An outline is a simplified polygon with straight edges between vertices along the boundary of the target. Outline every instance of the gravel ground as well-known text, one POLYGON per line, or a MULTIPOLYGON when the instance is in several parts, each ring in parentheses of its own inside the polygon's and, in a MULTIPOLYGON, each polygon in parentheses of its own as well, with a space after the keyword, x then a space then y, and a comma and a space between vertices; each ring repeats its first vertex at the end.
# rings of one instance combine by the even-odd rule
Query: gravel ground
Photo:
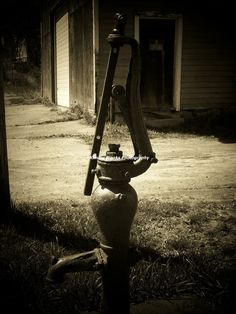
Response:
MULTIPOLYGON (((86 125, 82 120, 58 122, 58 113, 43 105, 20 105, 16 106, 8 105, 6 109, 6 115, 8 142, 9 167, 11 192, 14 199, 21 201, 40 201, 60 199, 89 199, 83 195, 83 191, 89 159, 91 147, 82 140, 83 136, 92 136, 96 128, 86 125)), ((236 143, 225 143, 213 137, 201 137, 189 135, 179 136, 157 134, 157 137, 151 140, 153 149, 156 153, 159 162, 151 166, 146 173, 136 178, 132 179, 131 183, 136 190, 140 198, 150 198, 155 197, 163 201, 186 201, 190 202, 236 200, 236 143)), ((132 145, 128 140, 121 143, 121 149, 128 154, 132 153, 132 145)), ((102 146, 102 154, 108 148, 102 146)))

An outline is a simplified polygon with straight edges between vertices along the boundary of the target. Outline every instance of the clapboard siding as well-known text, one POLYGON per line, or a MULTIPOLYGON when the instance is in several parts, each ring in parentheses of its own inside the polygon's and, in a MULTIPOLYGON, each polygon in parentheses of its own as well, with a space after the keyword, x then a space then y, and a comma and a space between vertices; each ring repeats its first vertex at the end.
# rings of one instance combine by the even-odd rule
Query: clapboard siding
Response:
MULTIPOLYGON (((220 12, 213 7, 207 10, 203 9, 199 14, 198 7, 181 8, 174 4, 162 3, 158 1, 130 1, 125 3, 122 1, 110 2, 100 1, 99 13, 100 17, 100 49, 99 72, 99 87, 98 92, 101 93, 101 89, 105 74, 106 64, 109 51, 109 46, 106 41, 106 37, 112 29, 114 23, 113 18, 114 14, 119 11, 128 13, 128 20, 126 28, 126 34, 130 36, 134 36, 134 16, 137 12, 148 11, 159 11, 163 10, 164 14, 169 13, 183 13, 183 33, 181 90, 180 109, 223 107, 232 106, 235 102, 236 59, 235 59, 236 51, 232 33, 232 25, 221 18, 220 12)), ((120 84, 124 84, 127 76, 127 68, 129 60, 129 53, 121 48, 122 57, 120 57, 118 66, 114 82, 120 84)))
POLYGON ((72 104, 78 104, 85 109, 94 109, 95 105, 93 102, 94 96, 93 83, 94 85, 93 76, 93 36, 92 5, 92 1, 85 1, 82 6, 78 6, 70 13, 70 57, 71 65, 70 63, 71 73, 71 96, 72 104))
POLYGON ((91 1, 87 1, 86 5, 83 6, 84 12, 84 23, 83 27, 85 31, 84 34, 84 44, 83 48, 84 55, 83 59, 84 73, 83 79, 84 87, 84 102, 88 109, 93 109, 94 111, 95 105, 93 102, 94 100, 94 90, 93 85, 94 87, 93 62, 93 50, 94 52, 93 45, 93 22, 92 5, 92 1, 90 0, 91 1))
POLYGON ((184 15, 183 34, 182 76, 181 95, 181 109, 194 109, 220 107, 225 108, 235 104, 235 78, 236 68, 235 55, 236 51, 233 43, 233 39, 230 35, 232 32, 231 28, 210 16, 204 15, 201 19, 191 16, 191 14, 184 15))
MULTIPOLYGON (((127 22, 125 32, 127 36, 134 36, 134 19, 136 14, 143 14, 147 11, 154 11, 160 14, 181 14, 183 18, 182 52, 180 102, 180 110, 187 109, 194 109, 219 107, 224 108, 235 105, 236 93, 236 46, 233 14, 228 11, 221 12, 222 4, 219 10, 212 6, 207 9, 206 5, 198 2, 196 4, 188 3, 181 7, 179 1, 133 0, 128 1, 122 0, 110 1, 98 0, 99 29, 99 47, 96 51, 95 61, 96 75, 96 98, 99 104, 107 65, 110 46, 107 42, 107 37, 114 27, 114 16, 116 12, 127 13, 127 22)), ((92 0, 65 0, 68 10, 69 17, 70 59, 70 96, 71 104, 78 104, 87 109, 95 109, 94 99, 93 36, 92 0)), ((53 100, 54 88, 54 58, 53 54, 54 44, 53 40, 52 17, 54 11, 62 1, 56 0, 43 0, 42 29, 42 95, 53 100)), ((115 84, 125 85, 128 72, 130 57, 130 47, 121 47, 119 58, 114 80, 115 84)))

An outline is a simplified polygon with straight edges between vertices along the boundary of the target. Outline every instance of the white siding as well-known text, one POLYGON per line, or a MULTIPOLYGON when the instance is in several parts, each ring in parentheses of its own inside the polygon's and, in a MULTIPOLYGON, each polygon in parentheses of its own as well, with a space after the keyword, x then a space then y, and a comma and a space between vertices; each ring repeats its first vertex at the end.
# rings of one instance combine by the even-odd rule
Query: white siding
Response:
POLYGON ((56 24, 56 87, 57 105, 69 107, 69 39, 68 16, 68 12, 63 17, 58 20, 56 24))

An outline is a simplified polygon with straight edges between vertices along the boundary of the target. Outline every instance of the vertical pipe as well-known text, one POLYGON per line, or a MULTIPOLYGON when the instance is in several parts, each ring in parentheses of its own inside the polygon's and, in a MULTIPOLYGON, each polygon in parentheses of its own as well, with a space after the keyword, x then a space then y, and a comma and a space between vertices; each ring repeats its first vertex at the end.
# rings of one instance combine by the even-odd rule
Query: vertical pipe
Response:
MULTIPOLYGON (((101 233, 101 247, 108 257, 107 259, 107 263, 101 273, 103 282, 104 304, 104 314, 130 314, 129 279, 129 268, 128 257, 130 230, 137 208, 138 201, 136 191, 126 182, 118 183, 111 181, 98 186, 92 194, 91 205, 101 233)), ((113 165, 107 164, 103 170, 109 167, 113 168, 113 165)))
POLYGON ((109 257, 108 262, 105 268, 101 271, 103 284, 104 306, 104 314, 130 314, 129 279, 128 254, 128 245, 126 250, 121 251, 116 248, 107 249, 103 247, 103 249, 109 257))

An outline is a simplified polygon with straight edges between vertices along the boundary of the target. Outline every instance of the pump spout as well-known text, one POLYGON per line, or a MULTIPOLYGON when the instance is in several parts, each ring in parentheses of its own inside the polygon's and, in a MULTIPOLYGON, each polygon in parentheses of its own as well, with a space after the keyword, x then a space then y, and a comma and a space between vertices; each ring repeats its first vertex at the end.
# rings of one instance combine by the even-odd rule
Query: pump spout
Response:
POLYGON ((101 270, 106 263, 106 259, 107 259, 106 255, 102 249, 96 247, 96 249, 84 253, 80 253, 56 259, 55 258, 52 260, 52 264, 48 271, 47 276, 48 281, 56 283, 60 283, 64 281, 64 277, 66 273, 72 272, 89 271, 96 271, 101 270))

